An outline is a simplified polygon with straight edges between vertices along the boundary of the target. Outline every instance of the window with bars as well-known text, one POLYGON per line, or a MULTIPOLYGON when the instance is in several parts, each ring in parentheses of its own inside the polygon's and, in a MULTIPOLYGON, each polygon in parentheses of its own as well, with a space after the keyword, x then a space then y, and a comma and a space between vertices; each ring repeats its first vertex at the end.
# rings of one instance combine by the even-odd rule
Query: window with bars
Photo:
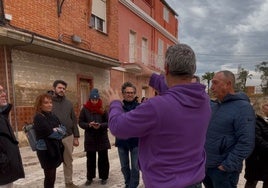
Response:
POLYGON ((106 13, 106 1, 104 0, 96 0, 92 1, 92 14, 91 14, 89 26, 92 28, 96 29, 105 33, 107 32, 106 26, 107 22, 106 13))
POLYGON ((100 31, 105 32, 104 29, 104 20, 102 20, 102 19, 98 17, 93 14, 92 13, 90 20, 90 27, 94 28, 100 31))

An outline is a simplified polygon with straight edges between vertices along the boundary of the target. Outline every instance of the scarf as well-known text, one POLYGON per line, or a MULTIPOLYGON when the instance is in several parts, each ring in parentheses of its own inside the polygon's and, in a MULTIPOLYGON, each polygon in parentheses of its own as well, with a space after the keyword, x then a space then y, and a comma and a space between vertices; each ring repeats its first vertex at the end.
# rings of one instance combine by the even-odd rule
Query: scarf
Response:
POLYGON ((102 106, 102 101, 100 98, 96 104, 94 104, 90 101, 91 100, 87 101, 87 103, 83 106, 90 111, 92 113, 96 113, 101 115, 105 114, 104 113, 102 106))
POLYGON ((123 108, 125 112, 131 111, 132 110, 136 108, 139 104, 136 100, 130 101, 131 102, 123 100, 123 108))

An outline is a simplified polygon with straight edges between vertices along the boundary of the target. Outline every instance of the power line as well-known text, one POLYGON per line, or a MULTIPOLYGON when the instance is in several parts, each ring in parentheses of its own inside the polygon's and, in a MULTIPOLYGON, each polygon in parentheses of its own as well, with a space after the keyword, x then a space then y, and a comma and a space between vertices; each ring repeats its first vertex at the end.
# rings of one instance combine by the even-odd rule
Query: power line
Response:
POLYGON ((204 61, 207 62, 228 62, 233 64, 238 63, 257 63, 257 64, 268 60, 261 59, 247 60, 230 59, 197 59, 197 61, 204 62, 204 61))
POLYGON ((236 56, 240 57, 238 56, 245 57, 258 57, 263 56, 268 58, 268 56, 266 53, 265 55, 263 54, 247 55, 249 54, 210 54, 198 53, 195 55, 199 55, 203 56, 201 55, 206 56, 224 56, 222 57, 230 56, 228 57, 232 56, 236 57, 236 56))

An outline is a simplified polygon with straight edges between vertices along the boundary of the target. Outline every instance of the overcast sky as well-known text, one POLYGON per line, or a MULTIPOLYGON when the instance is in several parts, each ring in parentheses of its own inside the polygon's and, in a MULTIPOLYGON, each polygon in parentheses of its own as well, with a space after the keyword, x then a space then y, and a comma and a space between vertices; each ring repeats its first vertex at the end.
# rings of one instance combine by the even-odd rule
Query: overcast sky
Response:
POLYGON ((236 73, 239 65, 246 70, 249 70, 254 76, 252 80, 248 80, 247 85, 259 85, 260 81, 255 72, 255 65, 268 60, 268 0, 165 0, 178 14, 179 26, 179 39, 180 43, 185 43, 190 45, 196 53, 197 59, 197 73, 200 77, 206 72, 214 72, 226 69, 236 73))

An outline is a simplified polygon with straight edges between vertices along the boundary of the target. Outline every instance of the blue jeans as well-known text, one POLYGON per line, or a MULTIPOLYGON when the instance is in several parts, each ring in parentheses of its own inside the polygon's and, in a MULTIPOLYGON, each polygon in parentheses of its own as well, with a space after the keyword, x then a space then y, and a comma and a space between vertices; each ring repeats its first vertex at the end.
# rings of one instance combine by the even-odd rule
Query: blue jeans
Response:
POLYGON ((121 166, 121 170, 124 177, 126 188, 137 188, 139 184, 139 177, 138 158, 138 147, 135 147, 131 149, 128 148, 118 147, 118 153, 121 166), (130 152, 131 164, 131 169, 130 167, 129 158, 129 154, 130 152))
POLYGON ((222 171, 217 168, 209 168, 207 169, 206 170, 206 175, 204 181, 203 179, 203 184, 204 184, 206 188, 237 188, 237 186, 239 178, 239 172, 228 172, 222 171))

